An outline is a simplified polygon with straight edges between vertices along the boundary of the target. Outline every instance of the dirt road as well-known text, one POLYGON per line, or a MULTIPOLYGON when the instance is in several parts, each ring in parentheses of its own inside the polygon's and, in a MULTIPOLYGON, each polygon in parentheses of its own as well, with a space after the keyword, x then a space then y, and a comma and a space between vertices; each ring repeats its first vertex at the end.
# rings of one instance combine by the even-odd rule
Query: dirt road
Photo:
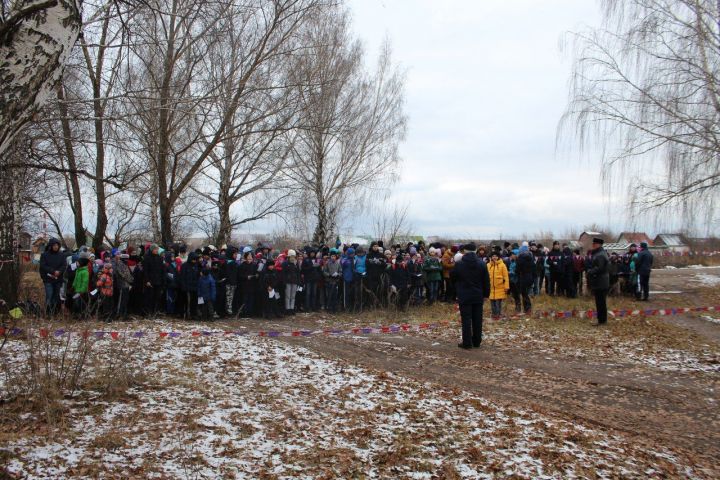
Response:
MULTIPOLYGON (((720 381, 718 370, 703 372, 670 371, 632 362, 617 361, 610 356, 605 359, 587 358, 529 349, 524 345, 514 346, 486 339, 481 348, 470 351, 458 349, 452 335, 438 338, 432 335, 409 334, 394 336, 357 336, 290 338, 282 340, 307 347, 325 356, 341 358, 372 369, 392 372, 415 379, 482 395, 491 400, 524 407, 593 425, 615 432, 630 441, 675 448, 712 466, 720 456, 720 409, 718 392, 720 381)), ((713 276, 720 274, 720 269, 703 269, 702 271, 672 270, 653 272, 653 291, 682 293, 657 293, 649 304, 641 304, 643 308, 669 305, 674 301, 684 300, 706 287, 693 276, 697 273, 713 276)), ((689 316, 678 316, 661 320, 684 329, 699 337, 713 352, 720 352, 720 325, 689 316)), ((289 329, 310 327, 316 322, 308 316, 298 316, 275 323, 289 329)), ((242 322, 247 328, 270 328, 267 322, 242 322)))

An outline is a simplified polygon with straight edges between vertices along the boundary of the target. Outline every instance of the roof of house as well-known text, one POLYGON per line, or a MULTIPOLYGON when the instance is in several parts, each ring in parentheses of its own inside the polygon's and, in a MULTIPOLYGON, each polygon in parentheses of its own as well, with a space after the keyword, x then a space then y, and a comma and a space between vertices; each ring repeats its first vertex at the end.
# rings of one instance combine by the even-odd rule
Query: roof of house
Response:
POLYGON ((658 234, 653 242, 657 243, 661 243, 667 246, 685 246, 687 245, 683 238, 682 234, 658 234))
POLYGON ((647 242, 649 246, 653 246, 653 242, 645 232, 622 232, 618 238, 618 243, 622 243, 620 239, 624 239, 628 243, 634 243, 638 245, 643 242, 647 242))
POLYGON ((603 248, 607 251, 616 252, 629 250, 629 245, 631 244, 624 242, 615 242, 611 243, 605 243, 603 244, 603 248))

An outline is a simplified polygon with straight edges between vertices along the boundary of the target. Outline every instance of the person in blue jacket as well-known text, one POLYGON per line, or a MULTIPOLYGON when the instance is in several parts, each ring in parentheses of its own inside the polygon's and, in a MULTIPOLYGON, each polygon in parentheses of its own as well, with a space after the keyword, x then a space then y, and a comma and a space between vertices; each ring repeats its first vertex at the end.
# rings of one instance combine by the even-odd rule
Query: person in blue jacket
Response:
POLYGON ((198 282, 197 291, 197 301, 200 308, 202 320, 211 320, 213 317, 213 310, 212 305, 214 304, 216 297, 216 287, 214 279, 209 268, 203 268, 198 282))
POLYGON ((353 286, 355 290, 354 295, 354 310, 360 312, 363 310, 365 302, 365 294, 364 289, 367 288, 367 256, 362 246, 357 248, 353 266, 354 275, 353 282, 353 286))
POLYGON ((354 295, 353 289, 354 271, 355 249, 351 247, 349 247, 342 258, 341 263, 343 282, 343 308, 348 309, 353 305, 354 295))

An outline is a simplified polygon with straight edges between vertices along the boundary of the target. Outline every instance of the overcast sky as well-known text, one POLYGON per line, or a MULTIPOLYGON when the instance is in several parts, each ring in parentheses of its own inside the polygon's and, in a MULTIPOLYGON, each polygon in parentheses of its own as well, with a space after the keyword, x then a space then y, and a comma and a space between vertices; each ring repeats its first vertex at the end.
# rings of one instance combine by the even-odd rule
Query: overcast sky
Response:
MULTIPOLYGON (((441 2, 436 0, 350 0, 355 32, 363 41, 369 56, 374 59, 385 35, 391 40, 395 59, 407 72, 408 137, 401 147, 402 172, 391 201, 410 202, 411 223, 419 234, 488 237, 536 233, 540 230, 553 230, 556 234, 594 222, 622 228, 626 225, 622 207, 610 205, 603 195, 597 162, 581 162, 576 155, 555 154, 556 125, 566 105, 571 59, 558 48, 565 32, 599 24, 599 9, 595 0, 497 0, 441 2)), ((347 227, 357 232, 368 227, 356 224, 347 227)))

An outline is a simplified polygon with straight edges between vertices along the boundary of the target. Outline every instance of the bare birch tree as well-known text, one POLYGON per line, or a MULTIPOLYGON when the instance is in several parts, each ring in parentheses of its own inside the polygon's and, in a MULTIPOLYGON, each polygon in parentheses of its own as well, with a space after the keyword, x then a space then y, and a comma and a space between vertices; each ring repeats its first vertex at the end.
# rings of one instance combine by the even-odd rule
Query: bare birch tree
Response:
POLYGON ((18 227, 16 223, 18 197, 9 167, 16 159, 6 154, 17 134, 49 97, 55 84, 62 72, 63 66, 78 36, 81 20, 77 3, 73 0, 54 0, 16 1, 0 0, 0 96, 0 189, 3 193, 0 202, 0 269, 0 298, 10 303, 15 302, 17 293, 17 266, 16 243, 18 227))
POLYGON ((193 190, 211 204, 218 214, 202 221, 204 232, 218 245, 229 244, 233 229, 244 224, 280 214, 289 203, 285 190, 288 182, 278 173, 287 166, 294 135, 293 128, 298 116, 297 88, 287 76, 297 61, 293 52, 298 48, 297 39, 286 39, 286 45, 271 58, 248 81, 238 105, 232 103, 232 94, 244 70, 241 64, 247 55, 245 26, 237 20, 234 14, 222 19, 224 35, 210 50, 211 76, 222 92, 215 102, 219 117, 229 116, 225 132, 215 149, 209 154, 207 167, 201 170, 201 181, 193 190))
POLYGON ((135 73, 139 86, 144 81, 143 92, 133 98, 143 121, 137 132, 148 151, 150 165, 155 174, 158 222, 162 241, 167 244, 173 240, 172 225, 173 211, 207 163, 218 145, 227 137, 231 122, 253 82, 253 78, 277 55, 284 53, 283 49, 304 19, 316 13, 320 0, 285 0, 207 1, 151 0, 142 14, 143 18, 135 34, 139 42, 134 51, 138 67, 135 73), (227 34, 229 24, 239 27, 244 47, 236 60, 234 85, 226 93, 229 106, 220 113, 214 106, 222 91, 219 85, 211 81, 208 57, 212 46, 227 34))
POLYGON ((652 211, 661 212, 684 210, 686 220, 693 221, 703 217, 700 212, 712 217, 720 186, 720 5, 716 0, 602 0, 604 19, 602 28, 573 34, 574 60, 569 105, 559 125, 558 134, 571 134, 587 150, 601 155, 605 180, 611 187, 615 179, 628 188, 632 212, 652 211))
POLYGON ((302 92, 303 119, 293 151, 295 164, 294 175, 310 200, 317 218, 312 240, 317 243, 329 242, 337 231, 339 214, 351 203, 361 203, 363 197, 374 189, 381 189, 394 181, 393 171, 398 162, 398 144, 404 135, 406 120, 403 113, 404 77, 392 64, 389 46, 384 44, 375 72, 367 73, 364 68, 362 46, 350 36, 348 15, 342 10, 338 9, 321 18, 315 19, 308 28, 308 54, 298 82, 309 86, 302 92))

